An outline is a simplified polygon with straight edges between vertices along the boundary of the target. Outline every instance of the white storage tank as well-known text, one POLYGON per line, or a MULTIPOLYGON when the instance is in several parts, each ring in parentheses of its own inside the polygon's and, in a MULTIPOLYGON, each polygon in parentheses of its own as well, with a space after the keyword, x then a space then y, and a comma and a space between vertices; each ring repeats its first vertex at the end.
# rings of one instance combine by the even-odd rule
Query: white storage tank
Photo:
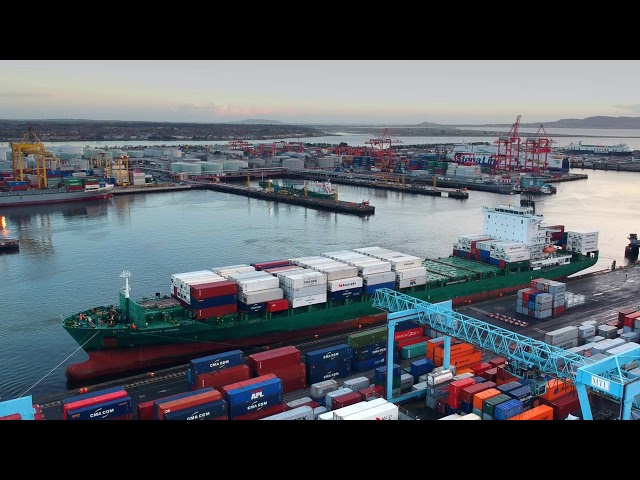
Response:
POLYGON ((317 164, 319 168, 334 168, 335 164, 335 159, 331 157, 321 157, 317 159, 317 164))
POLYGON ((201 164, 199 163, 182 163, 182 170, 180 171, 187 173, 201 173, 202 169, 201 168, 201 164))
POLYGON ((201 171, 204 172, 221 172, 223 169, 223 165, 219 163, 209 162, 203 162, 199 165, 201 165, 201 171))
POLYGON ((58 154, 66 153, 64 154, 69 154, 78 155, 82 156, 84 152, 84 147, 78 146, 64 145, 62 146, 56 147, 55 152, 56 150, 58 154))
POLYGON ((11 161, 12 163, 12 152, 11 148, 1 147, 0 148, 0 162, 11 161))
POLYGON ((282 167, 290 169, 303 169, 305 168, 305 164, 304 160, 299 159, 287 158, 282 161, 282 167))
POLYGON ((243 161, 239 160, 233 160, 229 161, 225 161, 223 164, 223 170, 228 171, 238 171, 242 168, 247 168, 248 166, 248 162, 243 161))
POLYGON ((256 159, 252 159, 248 162, 250 167, 251 168, 259 168, 264 167, 266 163, 265 159, 259 158, 254 158, 256 159))
POLYGON ((172 162, 170 165, 170 170, 177 173, 182 171, 183 162, 172 162))
POLYGON ((144 152, 141 150, 135 150, 133 151, 128 151, 125 153, 128 157, 133 158, 143 158, 144 156, 144 152))

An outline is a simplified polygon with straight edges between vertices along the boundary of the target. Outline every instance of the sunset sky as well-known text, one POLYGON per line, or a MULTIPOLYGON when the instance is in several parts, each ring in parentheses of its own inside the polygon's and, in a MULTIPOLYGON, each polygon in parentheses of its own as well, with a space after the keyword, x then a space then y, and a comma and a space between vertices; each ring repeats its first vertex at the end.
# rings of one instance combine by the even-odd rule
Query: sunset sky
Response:
POLYGON ((460 125, 477 125, 491 123, 511 124, 519 114, 523 123, 549 122, 567 118, 584 118, 592 116, 640 116, 640 60, 491 60, 183 60, 0 60, 0 119, 78 119, 218 123, 254 119, 277 120, 286 123, 334 124, 415 124, 423 122, 460 125))

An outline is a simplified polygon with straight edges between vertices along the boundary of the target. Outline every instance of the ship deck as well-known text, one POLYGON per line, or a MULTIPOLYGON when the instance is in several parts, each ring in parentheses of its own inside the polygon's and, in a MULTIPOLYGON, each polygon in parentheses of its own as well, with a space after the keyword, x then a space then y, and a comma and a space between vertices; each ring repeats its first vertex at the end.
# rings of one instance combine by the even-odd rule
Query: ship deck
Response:
MULTIPOLYGON (((640 287, 640 264, 635 263, 612 271, 608 270, 574 277, 566 281, 567 291, 585 296, 585 303, 567 309, 564 314, 543 320, 517 314, 515 310, 517 295, 513 294, 456 308, 458 312, 488 323, 510 330, 537 340, 544 341, 545 332, 571 325, 577 325, 586 320, 595 320, 600 325, 617 319, 619 310, 630 307, 638 307, 638 291, 640 287), (501 321, 490 317, 489 313, 499 313, 526 321, 528 325, 523 327, 501 321)), ((134 419, 137 404, 155 398, 186 392, 188 388, 187 377, 187 364, 176 367, 132 376, 91 386, 91 391, 118 385, 124 387, 132 399, 134 406, 134 419)), ((62 419, 61 401, 74 393, 68 390, 42 398, 34 398, 34 403, 40 404, 46 419, 62 419)), ((303 352, 309 351, 346 342, 346 335, 332 337, 295 345, 303 352)), ((435 412, 427 408, 418 408, 425 400, 407 406, 421 419, 432 419, 439 418, 435 412)), ((283 400, 286 402, 309 395, 310 388, 284 394, 283 400)), ((374 371, 354 373, 340 380, 365 376, 373 381, 374 371)), ((407 368, 414 359, 400 361, 400 367, 407 368)), ((494 353, 486 351, 483 360, 496 357, 494 353)), ((276 348, 284 345, 272 345, 276 348)))

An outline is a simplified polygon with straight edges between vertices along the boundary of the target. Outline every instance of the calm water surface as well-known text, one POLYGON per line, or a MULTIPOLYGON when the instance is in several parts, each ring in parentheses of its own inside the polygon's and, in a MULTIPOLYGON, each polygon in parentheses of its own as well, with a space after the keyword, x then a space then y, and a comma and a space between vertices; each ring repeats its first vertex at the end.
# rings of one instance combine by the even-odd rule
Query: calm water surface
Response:
MULTIPOLYGON (((107 201, 75 205, 5 209, 0 211, 0 237, 18 237, 21 245, 20 253, 0 255, 0 272, 3 283, 0 335, 0 400, 31 394, 36 398, 66 389, 65 368, 69 364, 85 360, 87 356, 60 326, 61 317, 97 305, 118 303, 117 291, 124 284, 118 274, 125 268, 131 272, 132 296, 152 295, 156 292, 168 293, 172 274, 226 265, 274 260, 337 250, 377 245, 424 257, 447 256, 459 235, 482 233, 482 207, 500 203, 515 203, 518 197, 472 191, 468 200, 439 198, 339 185, 340 200, 359 202, 368 199, 376 208, 376 214, 366 218, 320 211, 209 191, 158 193, 115 197, 107 201)), ((624 250, 629 232, 636 232, 640 223, 636 208, 638 173, 575 170, 589 175, 589 179, 557 184, 557 195, 539 197, 537 208, 548 224, 563 224, 568 229, 599 229, 600 259, 594 270, 609 268, 613 260, 624 265, 624 250)))

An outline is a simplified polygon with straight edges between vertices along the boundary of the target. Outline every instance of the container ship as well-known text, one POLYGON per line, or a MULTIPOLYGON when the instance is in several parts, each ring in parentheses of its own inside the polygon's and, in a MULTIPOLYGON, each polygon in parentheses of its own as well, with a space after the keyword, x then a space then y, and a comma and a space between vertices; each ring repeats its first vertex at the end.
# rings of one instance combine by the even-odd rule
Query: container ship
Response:
POLYGON ((606 145, 596 145, 582 144, 583 142, 571 143, 562 149, 568 154, 574 154, 617 155, 630 155, 633 153, 626 144, 606 145))
POLYGON ((39 205, 82 201, 107 199, 113 196, 112 190, 113 186, 111 183, 97 188, 84 188, 77 190, 70 190, 65 186, 59 188, 43 189, 34 189, 30 188, 19 190, 10 190, 4 191, 0 190, 0 207, 9 207, 39 205))
POLYGON ((460 236, 454 244, 452 254, 445 258, 427 259, 377 246, 359 247, 310 256, 215 267, 170 275, 170 292, 136 300, 130 298, 129 271, 122 271, 125 286, 119 293, 118 304, 91 308, 62 319, 62 326, 89 356, 88 360, 66 367, 67 381, 80 382, 121 375, 150 368, 178 365, 200 356, 238 349, 246 349, 347 332, 386 322, 386 312, 372 306, 371 298, 378 288, 391 288, 431 303, 450 300, 457 306, 513 292, 529 285, 533 278, 563 279, 595 265, 598 260, 598 232, 593 230, 565 230, 564 225, 546 225, 532 207, 499 205, 484 208, 484 233, 460 236))

